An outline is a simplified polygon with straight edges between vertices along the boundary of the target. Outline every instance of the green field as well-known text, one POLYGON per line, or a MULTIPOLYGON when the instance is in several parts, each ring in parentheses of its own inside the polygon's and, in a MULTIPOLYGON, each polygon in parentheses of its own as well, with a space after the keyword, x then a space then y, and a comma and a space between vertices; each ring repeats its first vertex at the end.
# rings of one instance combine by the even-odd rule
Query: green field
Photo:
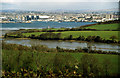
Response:
POLYGON ((83 28, 90 29, 103 30, 118 30, 119 26, 119 23, 114 23, 116 24, 104 24, 96 25, 85 27, 83 28))
MULTIPOLYGON (((19 52, 18 51, 8 50, 3 50, 2 54, 3 64, 3 69, 4 71, 6 67, 5 66, 6 62, 7 63, 11 66, 11 70, 13 70, 17 71, 20 66, 21 68, 22 64, 23 66, 25 61, 26 63, 28 58, 30 59, 28 61, 30 62, 29 66, 34 70, 36 70, 37 69, 36 64, 37 63, 40 65, 38 66, 42 66, 47 68, 47 70, 52 69, 53 65, 54 62, 56 58, 60 58, 58 59, 61 60, 63 65, 65 64, 65 62, 69 61, 71 66, 72 66, 76 63, 74 62, 81 62, 81 58, 84 54, 88 54, 87 53, 67 53, 69 52, 62 53, 64 52, 58 53, 54 52, 52 53, 36 52, 32 53, 34 52, 28 52, 22 51, 22 55, 20 57, 20 62, 18 66, 17 65, 17 58, 19 54, 19 52), (57 53, 57 55, 59 56, 55 57, 57 53), (32 56, 33 53, 33 58, 32 56), (68 56, 66 57, 63 56, 68 56)), ((118 73, 118 57, 119 57, 118 55, 114 55, 100 54, 90 54, 88 55, 92 55, 94 56, 98 59, 99 63, 99 64, 103 64, 103 62, 106 58, 107 59, 111 62, 112 65, 110 66, 112 66, 110 70, 112 70, 109 72, 114 73, 118 73)))
MULTIPOLYGON (((72 36, 72 38, 78 38, 80 36, 84 36, 86 38, 89 36, 99 36, 103 39, 108 40, 113 40, 109 38, 113 36, 114 36, 115 39, 114 40, 118 41, 119 40, 118 37, 119 30, 118 32, 119 23, 115 23, 113 24, 101 24, 85 27, 84 26, 81 28, 90 29, 95 29, 100 31, 84 31, 86 30, 82 31, 78 31, 78 30, 77 31, 73 30, 75 31, 71 31, 69 30, 60 32, 56 30, 59 30, 65 30, 65 28, 55 28, 45 29, 33 29, 33 31, 31 30, 23 30, 26 31, 31 31, 31 33, 27 32, 29 33, 22 33, 22 35, 28 37, 32 35, 39 36, 41 34, 46 33, 50 33, 46 31, 51 30, 55 30, 57 31, 55 32, 55 31, 51 33, 54 33, 61 33, 61 37, 59 38, 65 38, 70 36, 71 34, 72 36), (111 31, 113 30, 118 30, 116 31, 111 31), (39 30, 41 31, 37 31, 38 30, 39 30), (44 31, 43 33, 42 30, 44 31)), ((10 34, 10 36, 17 36, 17 34, 10 34)), ((79 29, 80 28, 76 28, 78 29, 79 29)))
MULTIPOLYGON (((100 36, 102 38, 107 40, 110 39, 111 36, 116 36, 118 39, 118 31, 66 31, 64 32, 52 32, 55 33, 61 33, 61 36, 62 38, 67 37, 70 35, 72 35, 74 39, 75 38, 76 38, 80 36, 88 37, 89 36, 100 36)), ((37 36, 43 33, 47 33, 45 32, 35 32, 33 33, 23 33, 23 35, 28 37, 29 36, 32 34, 36 35, 37 36)))

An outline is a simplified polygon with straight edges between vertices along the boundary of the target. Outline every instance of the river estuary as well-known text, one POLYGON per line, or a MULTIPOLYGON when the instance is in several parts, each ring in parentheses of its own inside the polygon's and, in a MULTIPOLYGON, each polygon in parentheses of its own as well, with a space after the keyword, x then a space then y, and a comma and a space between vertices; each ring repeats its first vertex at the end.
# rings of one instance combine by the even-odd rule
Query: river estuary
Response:
MULTIPOLYGON (((53 41, 49 40, 42 40, 28 39, 3 39, 6 43, 17 44, 24 45, 25 46, 40 45, 44 45, 48 47, 49 48, 56 48, 57 46, 61 48, 71 49, 86 48, 87 48, 87 42, 82 42, 74 41, 76 42, 72 41, 61 41, 53 40, 55 41, 51 40, 53 41)), ((97 50, 108 51, 112 51, 119 52, 119 48, 120 49, 118 45, 117 44, 113 44, 101 43, 88 43, 92 46, 92 50, 97 50)))
MULTIPOLYGON (((6 24, 2 24, 2 29, 0 31, 2 30, 3 31, 1 35, 5 35, 3 34, 10 32, 15 32, 10 30, 28 29, 38 29, 47 28, 49 26, 51 28, 70 28, 79 27, 83 25, 93 24, 96 22, 60 22, 62 23, 56 22, 43 22, 33 21, 33 22, 29 24, 23 23, 14 23, 6 24)), ((56 48, 58 46, 62 48, 70 49, 85 48, 87 47, 87 42, 83 42, 73 41, 75 42, 67 41, 59 41, 55 40, 57 41, 53 40, 55 41, 51 40, 53 41, 48 40, 46 41, 42 40, 26 39, 0 39, 0 40, 4 40, 6 43, 19 44, 28 46, 37 45, 45 45, 49 48, 56 48)), ((90 43, 93 50, 97 50, 108 51, 112 51, 119 52, 119 48, 120 49, 118 45, 116 44, 99 43, 98 43, 90 43)))

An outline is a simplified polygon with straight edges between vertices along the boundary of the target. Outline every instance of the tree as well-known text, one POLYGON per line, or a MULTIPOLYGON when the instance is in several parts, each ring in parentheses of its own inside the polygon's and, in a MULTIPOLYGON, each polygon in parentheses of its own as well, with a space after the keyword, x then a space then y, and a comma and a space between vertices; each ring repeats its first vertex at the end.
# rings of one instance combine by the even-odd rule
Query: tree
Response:
POLYGON ((80 36, 76 39, 81 40, 85 40, 85 37, 84 36, 80 36))
POLYGON ((33 34, 30 36, 33 38, 36 36, 33 34))
POLYGON ((93 37, 91 36, 89 36, 85 39, 88 41, 92 41, 93 39, 93 37))
POLYGON ((57 53, 54 58, 53 67, 53 71, 58 74, 59 72, 60 71, 65 72, 66 69, 70 70, 70 67, 72 67, 77 63, 76 59, 69 54, 64 54, 66 55, 59 53, 57 53))
POLYGON ((112 36, 109 38, 113 40, 111 41, 115 41, 116 38, 117 40, 117 37, 116 36, 112 36))
POLYGON ((100 42, 102 39, 101 40, 100 36, 98 36, 93 40, 96 42, 100 42))
POLYGON ((109 75, 110 77, 110 71, 112 67, 111 61, 110 60, 106 58, 105 60, 104 58, 103 65, 104 73, 106 77, 107 78, 108 78, 109 75))
POLYGON ((101 74, 101 67, 99 66, 99 62, 97 58, 93 55, 88 54, 84 54, 81 59, 81 65, 83 73, 83 77, 88 78, 86 77, 90 77, 94 75, 94 76, 98 77, 99 75, 100 72, 101 74), (92 73, 93 75, 91 75, 92 73))
POLYGON ((5 38, 9 37, 8 36, 7 32, 4 37, 5 38))
POLYGON ((71 40, 72 40, 73 36, 71 34, 68 39, 71 40))
POLYGON ((23 37, 22 33, 18 33, 17 36, 18 38, 22 38, 23 37))

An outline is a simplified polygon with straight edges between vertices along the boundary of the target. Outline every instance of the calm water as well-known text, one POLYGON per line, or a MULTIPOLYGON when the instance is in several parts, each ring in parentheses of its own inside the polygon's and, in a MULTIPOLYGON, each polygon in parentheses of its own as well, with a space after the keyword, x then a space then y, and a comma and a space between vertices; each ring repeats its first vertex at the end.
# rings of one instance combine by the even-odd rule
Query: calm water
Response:
POLYGON ((60 22, 62 23, 56 22, 51 22, 53 21, 46 22, 38 21, 34 21, 31 23, 12 23, 6 24, 2 24, 2 30, 13 30, 26 29, 38 29, 47 28, 49 26, 51 28, 69 28, 78 27, 84 25, 93 24, 96 22, 60 22))
MULTIPOLYGON (((48 41, 41 40, 27 39, 28 40, 24 39, 23 40, 17 39, 5 39, 3 40, 7 43, 18 44, 29 46, 34 45, 45 45, 49 47, 47 48, 56 48, 58 46, 62 48, 70 49, 85 48, 87 47, 87 43, 85 42, 77 42, 63 41, 54 41, 46 40, 48 41)), ((119 45, 115 45, 103 43, 91 43, 92 49, 94 50, 96 46, 96 50, 109 51, 113 51, 118 52, 118 49, 120 49, 118 46, 119 45)))

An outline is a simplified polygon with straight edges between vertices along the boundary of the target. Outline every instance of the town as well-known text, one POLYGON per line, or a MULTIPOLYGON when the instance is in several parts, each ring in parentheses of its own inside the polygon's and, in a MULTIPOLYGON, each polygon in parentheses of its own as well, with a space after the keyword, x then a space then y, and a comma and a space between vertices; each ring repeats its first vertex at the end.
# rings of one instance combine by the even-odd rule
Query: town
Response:
POLYGON ((31 23, 31 21, 48 21, 63 22, 103 22, 113 20, 118 20, 119 17, 117 16, 120 15, 116 12, 110 13, 99 13, 95 12, 85 13, 70 13, 66 12, 62 13, 54 13, 40 12, 36 12, 32 11, 34 12, 2 12, 0 18, 0 23, 31 23))

